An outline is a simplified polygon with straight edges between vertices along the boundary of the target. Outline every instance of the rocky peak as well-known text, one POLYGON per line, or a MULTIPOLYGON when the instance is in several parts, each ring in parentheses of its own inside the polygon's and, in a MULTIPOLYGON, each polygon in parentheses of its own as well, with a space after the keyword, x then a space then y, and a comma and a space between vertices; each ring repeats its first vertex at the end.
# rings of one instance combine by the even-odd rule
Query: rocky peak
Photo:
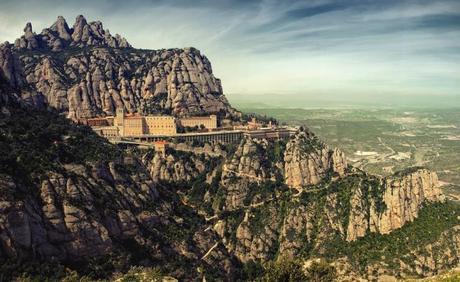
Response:
POLYGON ((29 22, 28 22, 25 27, 24 29, 24 33, 27 35, 28 34, 32 34, 33 30, 32 32, 32 24, 29 22))
POLYGON ((111 36, 109 32, 104 30, 101 22, 97 21, 88 23, 84 16, 78 15, 72 29, 70 29, 64 17, 60 16, 58 17, 56 22, 49 28, 45 28, 41 33, 37 35, 32 32, 32 24, 28 22, 24 30, 25 34, 20 38, 15 41, 15 48, 20 50, 25 49, 33 50, 40 49, 49 50, 56 52, 61 51, 68 46, 82 47, 89 46, 103 46, 115 48, 130 48, 131 46, 126 39, 120 36, 111 36))
POLYGON ((88 33, 88 25, 86 19, 81 15, 80 15, 76 17, 76 20, 73 26, 73 29, 72 38, 74 42, 78 42, 82 40, 83 34, 84 32, 88 33))
POLYGON ((70 32, 71 34, 71 31, 66 21, 63 16, 58 16, 57 20, 49 29, 58 33, 59 37, 67 41, 71 39, 70 32))
POLYGON ((12 86, 23 85, 27 88, 20 96, 44 102, 60 111, 67 113, 69 118, 76 120, 105 114, 113 115, 116 108, 123 107, 127 113, 142 112, 146 114, 159 113, 181 116, 192 114, 218 114, 236 118, 240 114, 232 108, 223 94, 221 83, 212 73, 211 62, 195 48, 151 50, 139 50, 132 48, 126 39, 117 34, 113 37, 100 21, 89 22, 81 15, 76 18, 73 28, 69 28, 65 19, 61 15, 50 28, 46 28, 38 35, 32 32, 32 24, 27 25, 23 36, 15 41, 14 46, 6 46, 1 49, 4 54, 0 58, 0 64, 7 80, 12 86), (37 50, 33 55, 24 50, 37 50), (59 52, 59 58, 53 54, 59 52), (128 51, 120 51, 127 48, 131 49, 128 51))
POLYGON ((77 33, 81 32, 81 31, 85 25, 86 27, 87 23, 86 18, 82 15, 78 15, 76 18, 75 22, 73 26, 74 32, 77 33))
POLYGON ((25 26, 24 30, 24 34, 21 39, 23 40, 18 45, 22 48, 31 49, 35 49, 39 47, 39 43, 36 37, 35 33, 33 33, 32 25, 29 21, 25 26))
POLYGON ((11 87, 15 88, 23 86, 24 82, 21 74, 22 72, 22 68, 19 60, 17 56, 13 52, 11 46, 8 42, 4 42, 6 43, 0 44, 0 79, 5 79, 11 87))
POLYGON ((332 176, 341 177, 345 175, 345 171, 347 164, 344 153, 337 149, 332 149, 322 142, 313 134, 309 132, 302 131, 297 134, 287 143, 284 158, 285 181, 288 186, 299 189, 305 186, 319 184, 330 172, 332 176))
POLYGON ((386 190, 383 199, 388 207, 377 222, 379 226, 379 232, 383 234, 389 233, 395 229, 402 227, 405 223, 413 221, 417 217, 418 213, 421 208, 423 203, 430 202, 444 201, 445 199, 440 188, 437 173, 422 168, 407 173, 400 176, 390 177, 385 180, 385 184, 386 190))

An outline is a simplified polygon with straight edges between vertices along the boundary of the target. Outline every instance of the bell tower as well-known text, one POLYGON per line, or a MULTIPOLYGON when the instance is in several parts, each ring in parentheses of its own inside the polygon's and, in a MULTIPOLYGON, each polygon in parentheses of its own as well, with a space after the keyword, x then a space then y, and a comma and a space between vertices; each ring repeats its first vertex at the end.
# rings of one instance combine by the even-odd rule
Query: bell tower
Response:
POLYGON ((124 108, 117 108, 116 113, 114 125, 118 128, 118 131, 120 136, 124 136, 124 108))
POLYGON ((118 126, 123 126, 124 122, 124 109, 122 108, 117 108, 116 112, 115 121, 115 125, 118 126))
POLYGON ((218 126, 217 120, 217 116, 214 114, 213 114, 209 116, 210 120, 210 127, 208 128, 212 129, 216 129, 218 126))

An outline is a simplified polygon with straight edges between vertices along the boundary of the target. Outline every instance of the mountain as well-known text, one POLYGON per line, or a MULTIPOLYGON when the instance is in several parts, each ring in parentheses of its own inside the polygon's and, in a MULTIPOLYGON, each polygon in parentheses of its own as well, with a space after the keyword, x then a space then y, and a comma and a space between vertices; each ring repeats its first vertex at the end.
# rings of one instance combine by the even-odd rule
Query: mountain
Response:
POLYGON ((117 108, 124 108, 126 112, 163 113, 172 114, 177 116, 214 113, 228 117, 236 117, 240 114, 231 107, 223 94, 220 80, 214 77, 209 60, 194 48, 159 50, 148 50, 134 49, 126 40, 118 35, 112 36, 108 30, 104 30, 101 22, 97 21, 88 23, 80 14, 71 29, 62 16, 49 28, 45 28, 39 35, 33 32, 31 23, 27 23, 22 37, 16 40, 14 44, 4 43, 0 48, 0 69, 12 87, 19 87, 24 90, 21 96, 32 103, 48 105, 66 113, 68 117, 75 120, 102 115, 113 115, 117 108))
MULTIPOLYGON (((288 140, 270 141, 244 138, 237 144, 213 143, 171 143, 164 154, 151 149, 121 149, 95 134, 89 127, 75 123, 64 117, 79 118, 96 114, 110 114, 113 109, 105 111, 102 103, 109 94, 113 105, 117 93, 127 111, 170 111, 174 114, 199 114, 218 111, 222 116, 239 117, 238 112, 227 103, 221 91, 203 96, 203 81, 189 82, 185 74, 209 75, 210 83, 218 81, 212 77, 209 62, 195 49, 153 51, 135 50, 118 37, 112 38, 100 23, 87 23, 81 16, 71 30, 62 18, 38 36, 27 26, 25 35, 13 45, 6 43, 0 49, 0 280, 48 278, 52 280, 102 279, 153 280, 157 279, 251 281, 351 281, 430 276, 456 266, 460 260, 460 206, 446 200, 440 189, 436 173, 420 167, 409 168, 386 178, 371 175, 349 165, 343 152, 324 143, 311 130, 302 128, 288 140), (123 68, 156 68, 160 65, 168 70, 165 99, 149 100, 141 95, 143 87, 132 93, 117 84, 126 77, 113 76, 123 68), (182 99, 180 104, 168 104, 169 94, 181 95, 168 86, 173 76, 175 82, 191 88, 199 99, 182 99), (113 85, 106 91, 96 92, 92 72, 105 70, 102 65, 118 66, 118 70, 110 75, 99 73, 98 85, 113 85), (170 59, 183 67, 167 68, 170 59), (197 59, 209 66, 199 69, 197 59), (151 54, 169 54, 154 59, 151 54), (209 104, 223 106, 218 110, 209 104)), ((150 85, 163 89, 161 81, 153 79, 150 85)))
POLYGON ((159 265, 176 277, 196 277, 198 273, 188 273, 187 269, 191 267, 202 267, 216 275, 232 277, 237 264, 232 255, 219 244, 209 257, 200 259, 219 240, 215 232, 207 232, 204 218, 191 208, 181 203, 178 195, 153 180, 147 168, 134 153, 121 150, 93 133, 90 128, 74 124, 54 111, 32 108, 17 101, 14 97, 4 92, 5 87, 0 89, 1 104, 0 125, 0 280, 7 280, 26 274, 59 278, 66 274, 66 268, 76 269, 80 272, 90 274, 92 278, 106 278, 116 271, 127 272, 132 265, 159 265))

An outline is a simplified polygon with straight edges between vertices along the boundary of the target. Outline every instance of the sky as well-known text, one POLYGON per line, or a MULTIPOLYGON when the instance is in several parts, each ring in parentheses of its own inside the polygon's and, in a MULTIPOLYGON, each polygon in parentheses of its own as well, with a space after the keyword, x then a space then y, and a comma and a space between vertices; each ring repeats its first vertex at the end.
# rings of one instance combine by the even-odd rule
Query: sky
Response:
POLYGON ((81 13, 89 21, 100 20, 112 34, 118 33, 126 38, 135 48, 154 49, 194 46, 210 59, 215 76, 222 79, 224 91, 229 97, 233 95, 258 95, 262 94, 310 97, 326 96, 355 97, 407 96, 460 97, 460 1, 349 0, 337 1, 322 0, 300 1, 189 0, 177 1, 135 0, 131 1, 111 0, 102 1, 92 0, 66 1, 0 0, 0 41, 12 41, 21 35, 26 22, 31 22, 35 32, 39 33, 43 28, 51 26, 59 14, 64 16, 71 27, 75 21, 75 17, 81 13))

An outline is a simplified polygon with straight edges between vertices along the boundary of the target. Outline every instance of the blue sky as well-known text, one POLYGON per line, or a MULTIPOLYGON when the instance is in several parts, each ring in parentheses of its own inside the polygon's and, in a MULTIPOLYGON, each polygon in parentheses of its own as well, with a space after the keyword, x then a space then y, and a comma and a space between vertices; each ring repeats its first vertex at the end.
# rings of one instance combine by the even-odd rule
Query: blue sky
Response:
POLYGON ((218 1, 197 0, 193 1, 156 1, 152 0, 136 1, 38 1, 24 0, 18 1, 0 0, 0 41, 12 41, 21 35, 26 22, 31 21, 35 32, 39 32, 53 23, 58 15, 64 16, 70 26, 74 23, 76 15, 83 14, 88 21, 99 20, 114 34, 118 33, 127 38, 134 47, 152 49, 193 46, 201 50, 212 62, 215 75, 222 79, 225 94, 237 94, 320 95, 439 95, 460 95, 460 1, 396 1, 390 0, 320 1, 218 1))

